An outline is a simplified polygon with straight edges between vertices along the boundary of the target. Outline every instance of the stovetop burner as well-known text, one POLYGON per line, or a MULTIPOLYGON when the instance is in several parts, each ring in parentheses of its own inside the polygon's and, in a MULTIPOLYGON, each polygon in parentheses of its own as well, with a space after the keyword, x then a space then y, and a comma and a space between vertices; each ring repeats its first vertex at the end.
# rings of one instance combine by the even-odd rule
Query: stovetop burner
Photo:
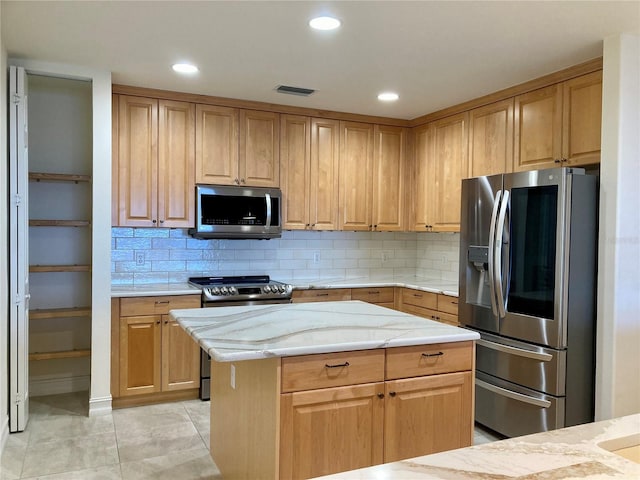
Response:
POLYGON ((202 306, 220 305, 223 301, 226 305, 233 304, 251 304, 265 302, 289 302, 292 295, 292 286, 284 283, 271 280, 267 274, 257 276, 200 277, 189 277, 189 283, 202 289, 202 306))

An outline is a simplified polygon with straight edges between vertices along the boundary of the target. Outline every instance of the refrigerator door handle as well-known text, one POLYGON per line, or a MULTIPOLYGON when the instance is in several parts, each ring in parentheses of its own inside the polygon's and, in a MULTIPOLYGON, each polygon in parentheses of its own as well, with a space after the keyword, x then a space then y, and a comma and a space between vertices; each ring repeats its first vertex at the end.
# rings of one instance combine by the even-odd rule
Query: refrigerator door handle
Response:
POLYGON ((495 257, 495 237, 496 223, 502 192, 500 189, 496 194, 494 201, 493 209, 491 218, 489 238, 488 254, 489 280, 491 304, 493 315, 498 317, 498 312, 496 299, 495 280, 495 271, 494 267, 495 257))
POLYGON ((505 190, 503 194, 499 217, 497 223, 497 230, 495 238, 494 267, 494 278, 497 303, 500 318, 504 318, 506 315, 504 294, 502 284, 502 239, 504 232, 504 225, 507 209, 509 202, 509 191, 505 190))
POLYGON ((518 401, 543 408, 548 408, 551 406, 551 402, 515 392, 488 383, 476 378, 475 382, 476 386, 480 387, 492 392, 512 399, 518 401))
POLYGON ((482 339, 478 339, 475 344, 488 348, 509 354, 532 359, 544 362, 550 361, 553 357, 551 354, 536 352, 493 342, 482 339))

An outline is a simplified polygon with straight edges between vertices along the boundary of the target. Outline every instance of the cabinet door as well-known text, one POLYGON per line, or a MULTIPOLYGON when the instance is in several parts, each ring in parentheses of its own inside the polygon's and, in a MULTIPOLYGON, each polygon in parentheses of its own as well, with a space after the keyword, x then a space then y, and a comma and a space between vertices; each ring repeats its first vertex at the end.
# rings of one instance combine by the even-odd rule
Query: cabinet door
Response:
POLYGON ((415 147, 414 156, 413 181, 413 203, 414 207, 413 218, 413 231, 428 231, 432 228, 434 213, 434 202, 435 166, 433 160, 433 144, 432 137, 433 131, 428 124, 414 129, 414 143, 415 147))
POLYGON ((498 174, 511 172, 513 164, 513 121, 514 99, 510 98, 506 100, 475 109, 470 111, 469 122, 469 176, 473 177, 498 174))
POLYGON ((372 229, 371 203, 372 191, 373 136, 373 125, 349 122, 340 122, 341 133, 340 142, 340 175, 339 198, 340 210, 339 225, 341 230, 368 231, 372 229))
POLYGON ((406 186, 405 172, 407 132, 405 128, 376 125, 374 136, 375 141, 374 152, 373 193, 373 229, 379 231, 401 231, 404 227, 405 184, 406 186))
POLYGON ((563 111, 562 158, 573 166, 600 163, 602 110, 602 70, 564 82, 563 87, 563 111))
POLYGON ((338 225, 339 177, 339 157, 340 133, 338 121, 323 119, 312 119, 311 126, 311 144, 309 219, 311 228, 317 230, 336 230, 338 225))
POLYGON ((155 225, 157 221, 158 137, 158 101, 153 99, 120 95, 119 99, 118 124, 118 190, 117 194, 118 214, 118 225, 122 226, 143 227, 150 227, 155 225))
POLYGON ((161 390, 161 315, 147 315, 142 316, 121 317, 120 322, 120 396, 154 393, 161 390))
POLYGON ((385 446, 384 463, 414 457, 469 446, 472 442, 472 377, 471 372, 454 373, 389 381, 385 385, 385 421, 384 428, 385 446))
POLYGON ((433 225, 433 231, 459 231, 460 227, 461 193, 461 180, 467 176, 468 162, 468 147, 467 143, 468 129, 468 112, 433 122, 433 159, 435 166, 435 185, 431 184, 435 190, 435 213, 433 225))
POLYGON ((283 228, 288 229, 304 229, 310 226, 309 218, 310 188, 309 179, 310 175, 311 137, 311 121, 309 117, 288 115, 281 115, 280 165, 280 182, 283 200, 282 206, 283 228))
POLYGON ((514 121, 514 171, 522 171, 559 166, 561 155, 562 113, 562 90, 560 85, 554 85, 515 97, 514 121))
POLYGON ((271 112, 266 112, 246 110, 240 110, 240 144, 239 165, 238 169, 240 184, 261 187, 279 187, 279 114, 271 112))
POLYGON ((176 321, 172 321, 169 315, 162 315, 162 391, 169 391, 198 388, 200 377, 200 348, 197 342, 186 333, 176 321))
POLYGON ((231 108, 197 104, 196 109, 196 183, 233 185, 239 184, 238 165, 238 142, 239 114, 237 109, 231 108))
POLYGON ((158 213, 159 227, 183 228, 194 227, 195 201, 195 105, 190 103, 159 100, 159 109, 158 200, 158 213))
POLYGON ((384 383, 377 383, 300 392, 281 395, 280 479, 304 479, 364 467, 381 463, 383 456, 384 383))

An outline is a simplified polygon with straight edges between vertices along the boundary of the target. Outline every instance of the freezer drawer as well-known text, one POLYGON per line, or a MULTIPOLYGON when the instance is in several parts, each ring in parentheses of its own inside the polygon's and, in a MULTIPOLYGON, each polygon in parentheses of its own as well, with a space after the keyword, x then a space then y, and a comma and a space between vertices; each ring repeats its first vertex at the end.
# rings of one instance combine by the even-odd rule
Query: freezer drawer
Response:
POLYGON ((507 380, 513 383, 555 396, 564 396, 566 380, 566 351, 547 348, 481 332, 481 338, 476 344, 477 352, 476 369, 487 374, 507 380))
POLYGON ((493 430, 509 437, 515 437, 564 427, 565 398, 542 394, 481 373, 477 371, 475 387, 476 403, 475 421, 493 430))

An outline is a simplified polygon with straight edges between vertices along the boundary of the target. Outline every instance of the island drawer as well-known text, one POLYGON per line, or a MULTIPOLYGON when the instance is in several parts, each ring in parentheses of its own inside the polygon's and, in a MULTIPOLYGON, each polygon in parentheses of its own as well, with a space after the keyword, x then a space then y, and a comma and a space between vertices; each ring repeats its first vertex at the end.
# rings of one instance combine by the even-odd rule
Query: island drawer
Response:
POLYGON ((388 348, 386 355, 386 379, 395 379, 462 371, 471 370, 473 362, 473 341, 445 343, 403 347, 388 348))
POLYGON ((351 300, 359 300, 370 303, 394 303, 394 287, 384 287, 382 288, 354 288, 351 292, 351 300))
POLYGON ((173 295, 170 296, 134 297, 120 298, 120 316, 126 316, 149 315, 158 314, 168 314, 171 309, 201 308, 201 299, 200 295, 173 295))
POLYGON ((446 295, 438 295, 437 306, 439 311, 448 313, 454 315, 458 315, 458 298, 446 295))
POLYGON ((374 382, 384 381, 385 349, 376 349, 300 356, 282 358, 282 393, 374 382))
POLYGON ((346 301, 351 300, 351 289, 310 289, 306 290, 294 290, 292 293, 292 299, 293 303, 314 302, 341 301, 346 301))
POLYGON ((410 289, 402 289, 402 303, 403 305, 407 304, 430 309, 437 310, 437 294, 433 293, 410 289))

